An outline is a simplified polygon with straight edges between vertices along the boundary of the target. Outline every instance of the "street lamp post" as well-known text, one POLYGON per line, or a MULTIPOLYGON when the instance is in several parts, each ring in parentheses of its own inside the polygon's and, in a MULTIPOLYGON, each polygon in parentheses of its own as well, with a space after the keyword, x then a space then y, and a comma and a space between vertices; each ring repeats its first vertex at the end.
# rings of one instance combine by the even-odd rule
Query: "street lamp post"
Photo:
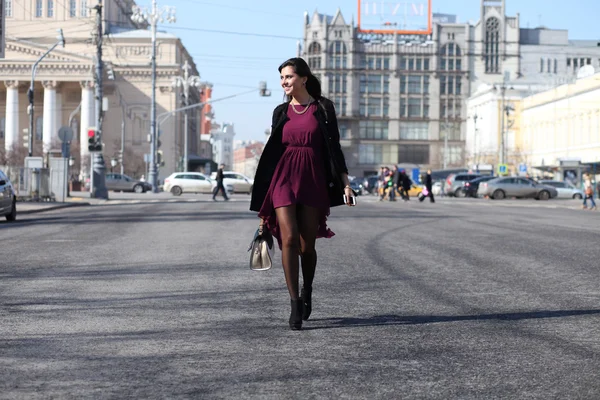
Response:
POLYGON ((158 192, 157 169, 157 147, 156 100, 156 41, 157 23, 166 21, 172 24, 175 20, 175 7, 166 6, 158 8, 156 0, 153 0, 151 10, 137 6, 133 8, 133 14, 131 18, 135 23, 142 23, 146 22, 150 24, 151 28, 151 39, 152 47, 151 64, 152 86, 151 110, 150 149, 150 164, 148 174, 149 181, 152 186, 152 192, 158 192))
POLYGON ((113 157, 111 160, 111 173, 115 172, 114 171, 114 166, 115 168, 118 162, 118 160, 117 159, 113 157))
POLYGON ((30 87, 28 91, 28 95, 29 105, 28 109, 29 117, 28 148, 28 154, 30 158, 32 156, 33 144, 34 115, 34 82, 36 70, 39 63, 53 50, 59 45, 65 46, 65 41, 62 29, 58 29, 59 34, 57 38, 58 40, 55 44, 44 53, 34 64, 32 68, 32 74, 30 87))
MULTIPOLYGON (((189 91, 190 87, 194 87, 198 88, 202 86, 199 76, 189 75, 189 71, 191 68, 187 59, 182 67, 183 71, 183 76, 178 76, 174 78, 173 85, 178 88, 182 87, 184 92, 185 106, 189 106, 189 91)), ((189 144, 188 113, 188 110, 185 110, 184 115, 184 151, 183 168, 184 172, 188 172, 189 144)))

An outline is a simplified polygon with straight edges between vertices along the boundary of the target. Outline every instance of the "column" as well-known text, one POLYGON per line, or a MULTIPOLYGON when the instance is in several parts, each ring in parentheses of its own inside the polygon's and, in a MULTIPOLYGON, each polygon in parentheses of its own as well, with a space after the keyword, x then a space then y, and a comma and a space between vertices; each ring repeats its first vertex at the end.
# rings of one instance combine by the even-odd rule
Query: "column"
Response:
POLYGON ((52 132, 56 124, 56 88, 57 84, 56 81, 42 81, 44 88, 43 115, 43 150, 46 154, 52 147, 52 138, 57 136, 57 132, 52 132))
POLYGON ((88 128, 96 126, 95 115, 95 111, 94 86, 92 81, 82 81, 81 84, 82 89, 81 102, 80 134, 80 150, 81 160, 85 160, 89 156, 88 145, 88 128))
POLYGON ((58 135, 58 130, 62 127, 63 123, 63 98, 62 94, 59 89, 56 94, 56 116, 54 128, 52 132, 53 132, 52 140, 55 140, 53 139, 59 140, 58 135))
POLYGON ((7 90, 5 122, 5 150, 7 154, 12 151, 19 142, 19 110, 18 91, 19 81, 4 81, 7 90))

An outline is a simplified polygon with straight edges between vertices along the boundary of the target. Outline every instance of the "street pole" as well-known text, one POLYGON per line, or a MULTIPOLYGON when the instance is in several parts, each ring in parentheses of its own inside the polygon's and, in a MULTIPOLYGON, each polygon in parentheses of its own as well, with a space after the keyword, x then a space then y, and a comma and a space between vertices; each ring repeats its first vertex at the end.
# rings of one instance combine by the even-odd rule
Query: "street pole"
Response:
MULTIPOLYGON (((96 11, 96 27, 97 31, 96 46, 96 70, 95 101, 97 121, 96 131, 99 138, 100 143, 102 143, 103 104, 103 72, 102 49, 102 40, 103 36, 102 27, 102 0, 99 0, 95 7, 96 11)), ((93 169, 92 186, 92 190, 91 197, 97 198, 108 199, 108 192, 105 183, 105 173, 106 169, 101 146, 101 151, 97 152, 92 152, 93 169)))
POLYGON ((33 140, 34 118, 34 81, 37 68, 38 64, 53 50, 60 44, 64 49, 65 45, 65 41, 62 29, 58 29, 59 35, 57 38, 59 40, 39 58, 34 64, 32 68, 32 73, 30 87, 28 91, 28 97, 29 105, 28 109, 29 117, 28 148, 28 156, 31 157, 33 148, 33 140))
POLYGON ((174 77, 173 86, 183 88, 184 100, 184 139, 184 144, 183 171, 188 172, 189 152, 189 137, 188 118, 189 94, 190 87, 201 87, 200 76, 195 76, 197 75, 190 76, 189 72, 191 67, 186 59, 182 67, 183 71, 183 76, 174 77))
POLYGON ((145 10, 136 6, 132 9, 133 13, 131 18, 134 22, 141 23, 146 22, 150 24, 151 28, 151 44, 152 48, 151 59, 151 79, 152 83, 151 96, 151 114, 150 143, 150 162, 148 174, 148 180, 152 186, 152 191, 157 194, 158 190, 157 157, 157 142, 156 99, 156 40, 157 24, 160 20, 162 23, 165 13, 167 22, 175 22, 175 8, 167 6, 161 9, 158 8, 156 0, 153 0, 151 11, 145 10))
POLYGON ((121 123, 121 135, 120 162, 120 172, 122 176, 124 173, 124 163, 123 165, 124 159, 124 149, 125 129, 125 122, 124 115, 123 115, 121 123))
POLYGON ((478 157, 477 140, 477 136, 478 132, 477 127, 477 119, 479 118, 477 114, 476 113, 473 117, 474 123, 474 162, 476 166, 477 171, 478 169, 478 157))
POLYGON ((503 84, 501 88, 501 123, 500 142, 501 140, 500 149, 500 164, 504 164, 505 162, 505 143, 504 132, 505 126, 504 119, 505 99, 505 95, 506 87, 503 81, 503 84))
POLYGON ((448 107, 448 96, 446 96, 446 106, 445 119, 444 132, 445 130, 444 139, 444 152, 443 165, 443 169, 447 169, 448 153, 448 131, 449 125, 448 116, 449 112, 448 107))

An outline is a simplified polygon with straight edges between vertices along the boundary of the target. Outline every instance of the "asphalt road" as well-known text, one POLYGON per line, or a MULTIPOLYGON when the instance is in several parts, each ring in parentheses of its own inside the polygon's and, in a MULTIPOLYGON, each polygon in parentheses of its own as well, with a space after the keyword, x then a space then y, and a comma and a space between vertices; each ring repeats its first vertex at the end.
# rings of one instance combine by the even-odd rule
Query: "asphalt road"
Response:
POLYGON ((289 302, 280 266, 263 273, 248 270, 246 248, 258 221, 248 210, 248 199, 237 195, 234 202, 149 202, 81 207, 22 216, 16 224, 0 223, 0 398, 44 399, 49 398, 255 398, 259 399, 304 398, 473 399, 600 399, 600 289, 599 264, 600 213, 573 209, 572 203, 460 201, 380 203, 361 197, 357 209, 335 208, 328 223, 337 236, 318 242, 319 264, 314 288, 314 313, 300 332, 288 330, 289 302))

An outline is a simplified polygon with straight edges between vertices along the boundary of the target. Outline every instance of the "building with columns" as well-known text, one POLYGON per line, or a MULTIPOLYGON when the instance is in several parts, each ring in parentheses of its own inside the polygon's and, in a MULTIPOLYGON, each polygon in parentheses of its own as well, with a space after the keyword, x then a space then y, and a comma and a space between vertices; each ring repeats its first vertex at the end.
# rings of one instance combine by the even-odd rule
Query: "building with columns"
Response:
POLYGON ((506 16, 506 0, 480 0, 480 21, 460 23, 454 15, 433 14, 432 34, 426 36, 372 35, 360 34, 353 21, 347 21, 339 10, 333 17, 315 12, 304 17, 304 35, 301 53, 322 83, 323 93, 336 104, 343 147, 350 173, 357 176, 365 176, 376 172, 380 166, 402 163, 418 164, 423 168, 466 167, 465 143, 469 116, 466 101, 482 84, 500 85, 507 75, 510 83, 523 85, 538 90, 577 72, 582 65, 600 65, 600 49, 595 41, 569 41, 567 31, 550 30, 544 27, 522 29, 519 15, 506 16))
MULTIPOLYGON (((55 48, 38 66, 34 84, 35 101, 33 138, 35 155, 61 147, 56 134, 61 126, 70 125, 76 133, 72 143, 76 165, 84 175, 90 165, 87 147, 87 129, 97 125, 95 106, 94 78, 95 54, 95 11, 86 0, 72 0, 67 7, 55 6, 53 1, 27 0, 20 2, 8 0, 6 20, 6 57, 0 60, 0 73, 4 81, 0 88, 0 145, 5 159, 10 159, 10 154, 24 153, 23 129, 28 128, 27 95, 33 63, 56 42, 56 30, 62 27, 67 46, 55 48)), ((149 59, 151 52, 151 33, 144 24, 134 24, 129 18, 134 1, 126 0, 108 0, 104 3, 103 26, 104 95, 108 101, 108 110, 104 113, 103 130, 104 156, 108 165, 111 158, 118 158, 123 136, 125 151, 123 157, 125 173, 138 176, 145 173, 144 155, 150 152, 148 137, 150 130, 151 70, 149 59)), ((165 164, 159 171, 159 178, 163 178, 181 167, 184 133, 183 114, 179 113, 169 116, 168 112, 183 106, 183 89, 173 86, 175 76, 182 75, 181 66, 187 61, 191 67, 190 75, 199 75, 192 58, 179 38, 169 33, 159 32, 157 38, 157 103, 158 127, 165 164)), ((189 112, 189 148, 192 158, 199 153, 202 116, 199 108, 189 112)), ((200 101, 201 89, 191 88, 189 99, 191 105, 200 101)), ((189 165, 192 170, 200 165, 189 165)))

